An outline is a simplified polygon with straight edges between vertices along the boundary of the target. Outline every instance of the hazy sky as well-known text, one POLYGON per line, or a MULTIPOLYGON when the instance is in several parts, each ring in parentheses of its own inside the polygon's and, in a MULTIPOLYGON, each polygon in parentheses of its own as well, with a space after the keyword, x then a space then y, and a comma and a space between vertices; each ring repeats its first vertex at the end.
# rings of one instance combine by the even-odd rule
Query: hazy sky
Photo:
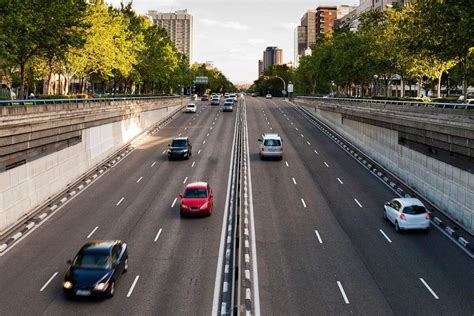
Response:
MULTIPOLYGON (((277 46, 283 49, 283 62, 294 61, 294 30, 307 9, 315 8, 319 5, 329 5, 344 4, 357 5, 359 0, 325 0, 321 1, 295 0, 140 0, 133 0, 133 7, 138 13, 143 14, 150 10, 156 10, 160 12, 170 12, 182 9, 187 9, 194 19, 194 29, 193 62, 201 62, 212 61, 233 83, 250 83, 257 79, 258 73, 258 60, 262 58, 264 49, 268 46, 277 46)), ((119 5, 121 0, 106 0, 109 4, 119 5)), ((126 3, 130 1, 122 0, 126 3)))

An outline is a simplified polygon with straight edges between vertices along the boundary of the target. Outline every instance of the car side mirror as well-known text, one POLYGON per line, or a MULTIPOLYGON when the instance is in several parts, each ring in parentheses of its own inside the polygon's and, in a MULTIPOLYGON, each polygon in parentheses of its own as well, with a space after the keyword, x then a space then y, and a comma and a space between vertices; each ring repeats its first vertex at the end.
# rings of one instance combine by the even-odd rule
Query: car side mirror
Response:
POLYGON ((179 195, 180 198, 183 198, 183 194, 181 192, 179 195))
POLYGON ((386 202, 385 204, 386 206, 390 206, 390 202, 386 202))
POLYGON ((258 142, 262 142, 262 139, 258 139, 258 142))
POLYGON ((72 265, 72 260, 67 260, 67 264, 72 265))
POLYGON ((168 144, 168 148, 169 147, 172 145, 168 144))

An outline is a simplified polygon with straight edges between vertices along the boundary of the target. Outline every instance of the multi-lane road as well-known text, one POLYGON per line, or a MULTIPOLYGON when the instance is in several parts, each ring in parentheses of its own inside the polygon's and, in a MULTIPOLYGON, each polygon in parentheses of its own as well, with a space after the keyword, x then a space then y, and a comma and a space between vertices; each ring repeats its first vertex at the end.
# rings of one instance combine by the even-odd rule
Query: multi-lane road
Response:
MULTIPOLYGON (((73 314, 206 315, 212 314, 222 235, 224 208, 227 192, 234 128, 238 112, 222 113, 221 108, 198 102, 198 114, 181 114, 136 148, 131 154, 60 209, 38 228, 0 257, 0 314, 46 315, 73 314), (62 292, 62 280, 67 267, 66 260, 72 258, 83 243, 92 239, 124 239, 129 245, 129 270, 118 282, 115 295, 112 299, 95 301, 83 300, 66 300, 62 292), (179 216, 179 194, 186 184, 198 180, 209 181, 215 192, 215 208, 212 217, 184 219, 179 216), (168 162, 166 154, 167 146, 172 137, 189 136, 193 147, 193 155, 190 160, 168 162)), ((265 315, 312 315, 369 314, 470 315, 474 313, 474 273, 472 260, 435 228, 428 233, 416 232, 395 233, 393 227, 382 219, 382 203, 394 197, 394 193, 316 128, 291 105, 280 99, 247 98, 245 109, 248 129, 252 214, 252 264, 252 310, 265 315), (265 132, 275 132, 282 136, 284 144, 284 157, 282 161, 259 161, 257 139, 265 132)))

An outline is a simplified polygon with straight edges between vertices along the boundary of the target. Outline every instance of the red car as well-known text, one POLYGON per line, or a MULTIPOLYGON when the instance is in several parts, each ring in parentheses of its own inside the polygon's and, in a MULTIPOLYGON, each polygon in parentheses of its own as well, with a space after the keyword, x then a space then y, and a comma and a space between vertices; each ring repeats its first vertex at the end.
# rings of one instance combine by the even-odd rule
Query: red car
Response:
POLYGON ((201 97, 201 101, 208 101, 209 99, 208 95, 202 95, 201 97))
POLYGON ((185 191, 179 196, 181 197, 180 212, 181 216, 190 215, 205 215, 210 216, 213 208, 213 198, 214 194, 208 183, 204 182, 195 182, 187 185, 185 191))
POLYGON ((252 93, 251 96, 253 97, 257 97, 257 93, 252 93))

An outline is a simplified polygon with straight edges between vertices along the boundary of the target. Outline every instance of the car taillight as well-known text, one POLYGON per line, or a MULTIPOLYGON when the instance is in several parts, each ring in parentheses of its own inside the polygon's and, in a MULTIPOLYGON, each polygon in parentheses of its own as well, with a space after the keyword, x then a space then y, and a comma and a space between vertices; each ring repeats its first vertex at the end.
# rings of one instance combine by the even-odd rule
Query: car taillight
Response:
POLYGON ((405 220, 406 220, 406 215, 403 213, 400 214, 400 219, 405 220))
POLYGON ((427 213, 426 212, 425 219, 430 219, 430 215, 431 214, 427 213))

